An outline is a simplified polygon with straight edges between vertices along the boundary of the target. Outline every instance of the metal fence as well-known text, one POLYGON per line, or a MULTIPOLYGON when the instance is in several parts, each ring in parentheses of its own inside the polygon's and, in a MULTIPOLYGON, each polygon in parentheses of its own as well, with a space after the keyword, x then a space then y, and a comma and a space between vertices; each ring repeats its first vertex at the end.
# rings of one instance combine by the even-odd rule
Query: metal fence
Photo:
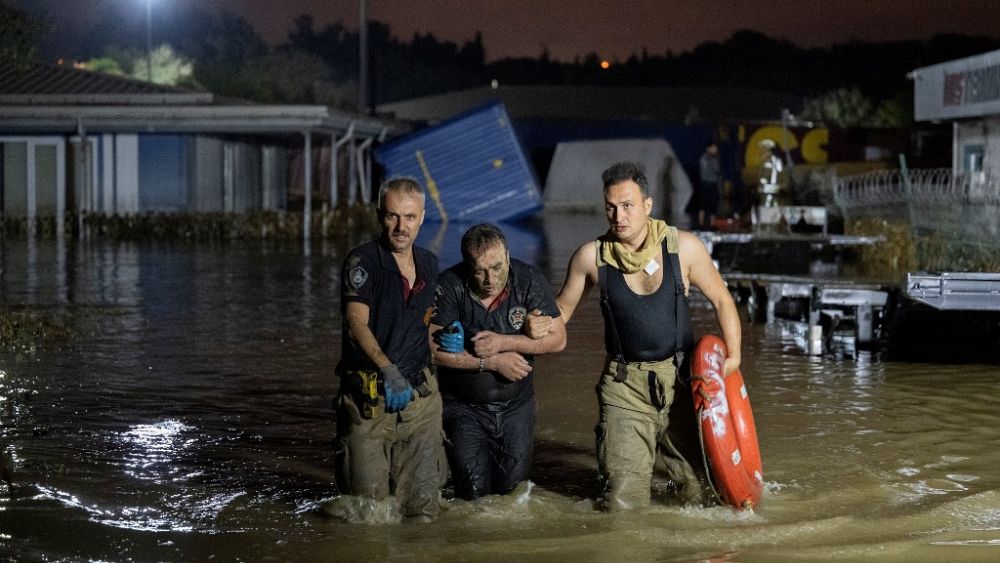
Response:
POLYGON ((839 178, 834 187, 834 201, 846 224, 862 219, 875 219, 907 224, 918 252, 918 260, 923 267, 949 267, 948 263, 954 261, 972 268, 977 263, 992 264, 996 260, 981 257, 997 256, 1000 251, 1000 181, 980 174, 952 174, 951 169, 920 169, 907 171, 886 170, 839 178))
MULTIPOLYGON (((954 218, 972 222, 977 225, 996 225, 1000 203, 1000 181, 985 177, 981 174, 953 174, 948 168, 905 170, 882 170, 838 179, 834 188, 834 200, 845 221, 861 218, 874 217, 892 218, 902 215, 911 221, 911 228, 917 231, 938 231, 952 227, 954 218)), ((986 229, 994 234, 996 230, 986 229)))

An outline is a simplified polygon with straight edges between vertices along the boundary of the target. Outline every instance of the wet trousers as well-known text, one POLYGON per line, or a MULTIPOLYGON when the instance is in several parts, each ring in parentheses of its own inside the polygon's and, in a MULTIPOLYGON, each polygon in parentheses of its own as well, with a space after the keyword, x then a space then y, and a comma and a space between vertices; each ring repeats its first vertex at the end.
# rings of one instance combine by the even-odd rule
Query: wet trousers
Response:
POLYGON ((506 407, 470 403, 447 397, 444 403, 444 429, 447 440, 446 448, 456 496, 468 500, 491 494, 505 494, 511 491, 521 482, 528 478, 533 456, 533 433, 537 409, 533 398, 518 405, 506 407))
POLYGON ((381 500, 392 494, 397 498, 405 517, 419 516, 436 517, 439 511, 440 490, 447 476, 447 468, 443 449, 442 414, 442 402, 435 377, 428 377, 427 384, 432 393, 425 397, 416 396, 401 413, 385 413, 384 397, 380 397, 381 415, 371 419, 362 418, 354 396, 343 391, 338 399, 337 435, 335 443, 336 482, 339 490, 345 494, 359 495, 381 500))
POLYGON ((604 485, 605 509, 612 510, 643 507, 650 505, 651 483, 654 467, 665 472, 678 496, 684 504, 700 502, 703 494, 701 480, 705 473, 687 460, 701 464, 700 448, 690 392, 685 386, 675 391, 676 371, 671 358, 663 361, 629 363, 625 382, 614 381, 617 364, 613 359, 608 361, 597 387, 600 409, 599 422, 595 430, 599 471, 604 485), (688 408, 679 408, 680 420, 675 421, 671 414, 672 405, 688 408))

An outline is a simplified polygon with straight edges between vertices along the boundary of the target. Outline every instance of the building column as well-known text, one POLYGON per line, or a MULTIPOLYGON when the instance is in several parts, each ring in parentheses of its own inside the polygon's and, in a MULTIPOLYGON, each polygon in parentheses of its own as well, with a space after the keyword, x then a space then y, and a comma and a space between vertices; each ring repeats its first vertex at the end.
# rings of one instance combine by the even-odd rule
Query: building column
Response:
POLYGON ((361 195, 365 203, 371 202, 370 177, 370 165, 369 156, 370 148, 374 140, 374 137, 369 137, 359 145, 356 153, 358 178, 361 190, 361 195))
POLYGON ((330 194, 330 202, 331 208, 335 208, 339 198, 339 166, 338 157, 341 146, 353 139, 354 123, 351 122, 343 137, 335 141, 336 135, 331 135, 331 156, 330 165, 331 171, 330 194))
POLYGON ((311 152, 312 148, 311 137, 311 133, 308 129, 303 132, 304 138, 304 199, 303 222, 303 232, 304 242, 309 243, 311 226, 312 196, 311 192, 312 178, 312 163, 311 152))

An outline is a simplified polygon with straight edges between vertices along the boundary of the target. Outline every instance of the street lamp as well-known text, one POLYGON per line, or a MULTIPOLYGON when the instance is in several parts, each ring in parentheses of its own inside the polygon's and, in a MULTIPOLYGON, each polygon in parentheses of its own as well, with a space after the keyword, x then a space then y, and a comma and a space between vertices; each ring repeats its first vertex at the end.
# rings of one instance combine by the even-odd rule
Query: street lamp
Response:
POLYGON ((151 56, 151 8, 152 0, 145 0, 146 10, 146 52, 147 80, 152 83, 151 56))

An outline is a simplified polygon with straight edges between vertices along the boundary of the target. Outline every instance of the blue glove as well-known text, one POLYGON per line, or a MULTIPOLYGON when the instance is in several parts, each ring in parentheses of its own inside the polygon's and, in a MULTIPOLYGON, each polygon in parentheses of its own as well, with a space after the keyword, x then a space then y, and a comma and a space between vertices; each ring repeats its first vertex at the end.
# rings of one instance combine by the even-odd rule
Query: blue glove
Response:
POLYGON ((384 388, 386 408, 386 412, 396 412, 404 410, 412 398, 413 390, 410 384, 402 375, 398 367, 394 364, 390 364, 380 369, 384 382, 384 388))
POLYGON ((441 330, 439 338, 440 342, 440 350, 451 353, 461 353, 464 349, 464 330, 462 325, 457 319, 441 330))

